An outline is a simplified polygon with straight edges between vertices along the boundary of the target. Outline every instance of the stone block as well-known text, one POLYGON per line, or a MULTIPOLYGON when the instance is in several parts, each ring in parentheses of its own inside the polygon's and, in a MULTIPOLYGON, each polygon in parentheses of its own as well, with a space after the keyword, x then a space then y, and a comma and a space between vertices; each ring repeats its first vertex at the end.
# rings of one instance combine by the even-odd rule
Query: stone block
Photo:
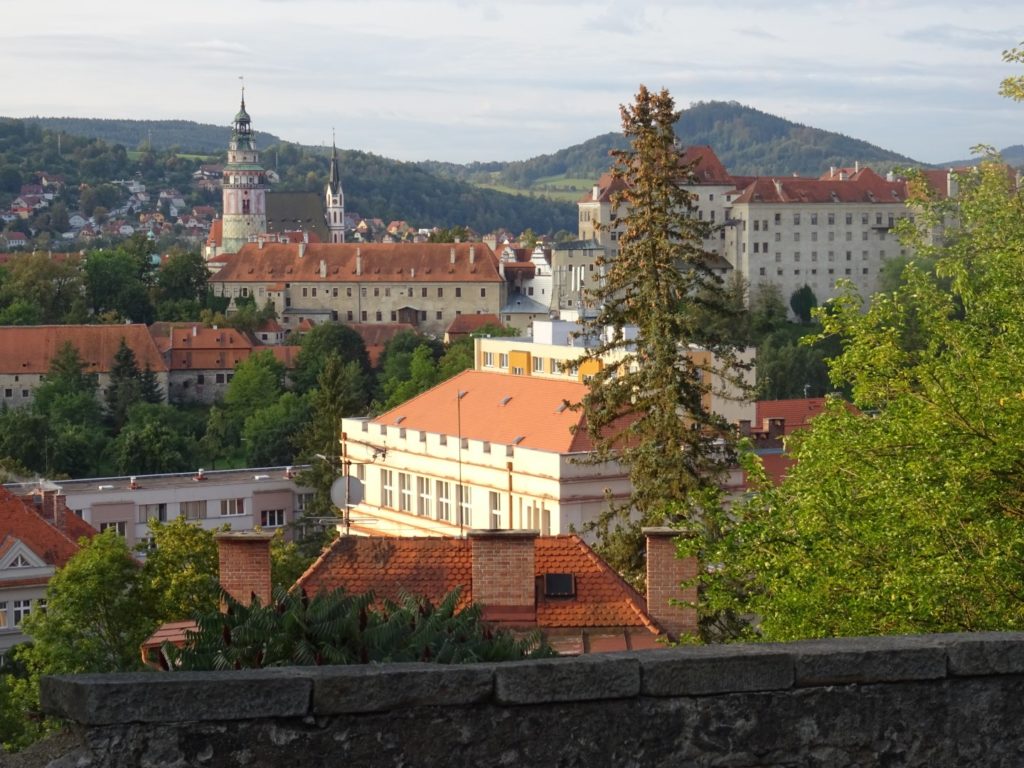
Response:
POLYGON ((689 646, 645 652, 638 655, 641 665, 642 695, 663 697, 672 696, 686 696, 787 689, 793 686, 793 656, 782 646, 751 644, 737 645, 689 646))
POLYGON ((424 706, 453 706, 473 704, 489 700, 492 694, 494 685, 493 675, 494 665, 481 664, 448 665, 420 663, 380 665, 360 665, 306 668, 313 683, 313 711, 316 716, 387 711, 403 707, 424 706))
POLYGON ((495 700, 502 704, 528 704, 571 701, 585 701, 637 697, 640 690, 640 664, 636 654, 609 653, 568 658, 559 658, 503 663, 494 666, 495 700))
POLYGON ((1024 674, 1024 632, 978 632, 976 633, 958 633, 941 636, 947 654, 949 666, 949 674, 955 676, 966 676, 1004 674, 1024 674))
POLYGON ((794 657, 795 684, 799 687, 942 679, 947 673, 945 648, 932 636, 891 636, 801 641, 786 645, 794 657))
POLYGON ((45 677, 41 680, 40 695, 44 711, 87 725, 99 725, 123 723, 164 723, 215 720, 244 720, 285 717, 302 717, 308 713, 313 683, 296 669, 244 670, 224 672, 150 672, 102 675, 94 674, 45 677))

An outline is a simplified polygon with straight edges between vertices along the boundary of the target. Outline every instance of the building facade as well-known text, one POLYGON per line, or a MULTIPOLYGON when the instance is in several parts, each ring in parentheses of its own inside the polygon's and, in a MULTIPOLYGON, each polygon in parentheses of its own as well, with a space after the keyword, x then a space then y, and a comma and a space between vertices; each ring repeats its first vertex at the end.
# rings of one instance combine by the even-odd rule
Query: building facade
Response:
POLYGON ((305 320, 315 324, 333 320, 350 323, 407 323, 421 332, 441 336, 456 317, 463 314, 498 314, 504 299, 504 285, 493 250, 480 243, 440 244, 434 243, 382 244, 246 243, 209 281, 215 295, 235 298, 253 296, 259 306, 270 300, 284 329, 297 329, 305 320))
POLYGON ((223 173, 222 251, 229 253, 237 252, 250 239, 267 232, 266 196, 268 187, 266 173, 260 161, 251 124, 251 118, 245 109, 244 90, 240 108, 234 119, 227 160, 223 173))

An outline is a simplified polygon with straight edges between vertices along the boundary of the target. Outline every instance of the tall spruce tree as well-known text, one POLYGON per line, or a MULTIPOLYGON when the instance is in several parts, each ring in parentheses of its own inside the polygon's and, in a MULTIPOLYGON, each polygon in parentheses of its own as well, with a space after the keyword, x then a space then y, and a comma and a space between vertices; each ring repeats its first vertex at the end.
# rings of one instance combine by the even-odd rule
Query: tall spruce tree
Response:
POLYGON ((116 435, 127 421, 129 408, 142 399, 141 386, 141 375, 134 352, 127 344, 125 338, 122 337, 110 371, 110 380, 104 396, 106 407, 106 415, 116 435))
POLYGON ((719 341, 706 339, 708 315, 727 311, 730 304, 721 280, 710 268, 712 256, 703 249, 703 241, 710 233, 710 224, 696 217, 695 196, 682 186, 694 179, 694 166, 683 162, 673 129, 679 115, 667 90, 654 94, 642 85, 633 104, 621 108, 623 130, 631 147, 612 153, 616 160, 613 175, 624 183, 612 200, 619 228, 617 256, 599 261, 605 279, 591 295, 598 312, 588 323, 588 335, 600 340, 579 360, 599 363, 582 404, 587 429, 596 446, 595 461, 616 459, 628 468, 632 485, 630 504, 611 508, 594 524, 602 553, 620 571, 638 581, 643 565, 641 526, 684 518, 695 493, 718 486, 730 459, 733 434, 725 420, 708 409, 708 396, 714 377, 724 375, 738 381, 735 350, 719 341), (700 339, 716 354, 716 363, 699 362, 700 356, 689 354, 689 343, 700 339))

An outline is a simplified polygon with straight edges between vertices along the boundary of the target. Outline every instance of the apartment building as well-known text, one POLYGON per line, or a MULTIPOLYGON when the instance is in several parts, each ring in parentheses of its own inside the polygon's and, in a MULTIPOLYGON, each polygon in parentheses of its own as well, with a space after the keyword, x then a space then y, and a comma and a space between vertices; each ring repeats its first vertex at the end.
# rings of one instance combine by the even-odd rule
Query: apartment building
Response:
POLYGON ((593 520, 608 503, 626 500, 630 492, 628 474, 616 463, 592 464, 585 461, 594 448, 582 424, 582 414, 567 405, 581 400, 587 388, 580 382, 470 370, 464 372, 376 418, 343 419, 341 455, 353 478, 363 489, 362 500, 350 510, 351 532, 364 535, 459 536, 471 529, 539 530, 543 535, 565 534, 593 520))
POLYGON ((272 530, 285 527, 301 515, 313 491, 296 483, 294 467, 269 467, 167 474, 78 479, 7 485, 7 489, 19 494, 30 494, 39 490, 55 497, 75 515, 99 531, 114 529, 132 547, 148 538, 148 520, 167 522, 182 517, 210 531, 226 525, 236 531, 250 530, 256 527, 272 530))

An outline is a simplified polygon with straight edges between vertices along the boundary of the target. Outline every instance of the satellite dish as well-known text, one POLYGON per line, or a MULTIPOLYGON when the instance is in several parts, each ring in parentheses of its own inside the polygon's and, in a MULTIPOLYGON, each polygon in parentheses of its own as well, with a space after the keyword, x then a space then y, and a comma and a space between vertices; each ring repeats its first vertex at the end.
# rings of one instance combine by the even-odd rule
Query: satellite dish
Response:
POLYGON ((332 484, 330 494, 331 499, 335 506, 343 509, 347 507, 357 505, 363 501, 364 493, 364 489, 362 481, 355 477, 348 476, 336 479, 332 484))

